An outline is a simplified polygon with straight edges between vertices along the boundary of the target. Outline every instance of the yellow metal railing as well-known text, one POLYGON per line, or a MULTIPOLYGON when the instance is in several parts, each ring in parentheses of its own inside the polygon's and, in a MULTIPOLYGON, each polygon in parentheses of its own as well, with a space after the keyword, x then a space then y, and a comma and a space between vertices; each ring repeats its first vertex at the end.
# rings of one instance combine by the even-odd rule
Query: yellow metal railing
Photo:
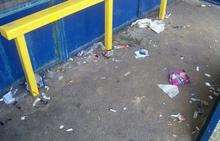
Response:
POLYGON ((167 4, 167 0, 161 0, 160 7, 159 15, 159 19, 163 20, 165 18, 166 14, 167 4))
POLYGON ((25 38, 25 34, 30 32, 41 27, 49 24, 70 15, 97 4, 102 2, 104 1, 105 3, 105 42, 106 50, 112 50, 112 43, 113 9, 113 0, 76 0, 76 1, 69 0, 67 1, 62 3, 54 6, 33 14, 17 20, 2 26, 0 28, 1 35, 5 37, 6 39, 10 40, 14 39, 15 40, 17 49, 23 69, 30 91, 33 96, 37 96, 39 95, 39 91, 37 85, 36 80, 30 59, 27 47, 25 38))
MULTIPOLYGON (((39 91, 37 85, 36 80, 30 59, 30 58, 27 47, 25 38, 25 34, 56 21, 87 8, 102 2, 105 2, 105 42, 106 50, 112 50, 112 42, 113 14, 113 0, 77 0, 75 1, 69 0, 67 1, 62 3, 54 6, 33 14, 17 20, 2 26, 0 26, 0 31, 1 35, 5 37, 6 39, 10 40, 14 39, 16 44, 17 49, 23 69, 30 91, 33 96, 37 96, 39 95, 39 91)), ((161 0, 159 16, 160 19, 164 19, 165 17, 166 12, 167 0, 161 0)))

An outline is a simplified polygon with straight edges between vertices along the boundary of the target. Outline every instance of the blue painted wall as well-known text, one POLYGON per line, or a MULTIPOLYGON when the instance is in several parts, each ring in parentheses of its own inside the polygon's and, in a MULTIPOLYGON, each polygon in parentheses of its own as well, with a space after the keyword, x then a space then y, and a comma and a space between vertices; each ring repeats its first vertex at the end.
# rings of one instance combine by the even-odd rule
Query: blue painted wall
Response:
POLYGON ((213 111, 209 119, 204 127, 203 131, 200 136, 199 139, 201 141, 208 141, 211 136, 217 125, 220 120, 220 102, 218 102, 215 106, 213 111))
POLYGON ((217 5, 220 5, 220 0, 203 0, 217 5))
MULTIPOLYGON (((81 49, 90 43, 98 39, 103 36, 104 30, 104 4, 102 3, 95 6, 91 7, 76 14, 67 17, 54 23, 41 28, 29 33, 24 37, 26 37, 28 49, 30 54, 34 70, 41 70, 47 66, 54 63, 67 60, 66 59, 70 56, 74 54, 81 49)), ((19 80, 23 79, 24 75, 22 69, 15 46, 14 41, 8 41, 1 36, 0 37, 0 93, 3 94, 3 91, 19 80)), ((142 15, 146 12, 156 8, 159 4, 159 0, 114 0, 114 28, 119 27, 125 25, 130 22, 136 19, 142 15)), ((33 0, 33 3, 29 4, 21 5, 15 10, 11 9, 10 11, 4 12, 0 11, 0 25, 2 25, 30 14, 41 10, 61 2, 65 0, 41 0, 37 2, 33 0)))

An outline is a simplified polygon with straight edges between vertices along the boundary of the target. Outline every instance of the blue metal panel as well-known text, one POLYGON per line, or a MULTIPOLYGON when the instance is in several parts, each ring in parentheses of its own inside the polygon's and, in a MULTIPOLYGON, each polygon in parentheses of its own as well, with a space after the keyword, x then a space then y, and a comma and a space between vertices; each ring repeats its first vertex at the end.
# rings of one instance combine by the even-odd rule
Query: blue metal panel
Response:
POLYGON ((5 89, 3 88, 7 87, 7 85, 12 83, 13 81, 13 77, 12 77, 10 72, 11 68, 10 68, 7 56, 2 44, 1 43, 0 41, 0 65, 1 63, 0 68, 0 90, 5 89))
MULTIPOLYGON (((65 18, 54 23, 41 28, 27 34, 26 37, 28 47, 33 65, 35 70, 45 68, 45 66, 52 62, 63 61, 67 59, 71 55, 87 45, 100 38, 104 33, 104 2, 95 6, 91 7, 76 14, 65 18)), ((1 35, 0 38, 0 63, 2 64, 0 67, 0 92, 15 82, 23 77, 23 73, 14 42, 5 40, 1 35)), ((114 0, 114 26, 115 28, 130 22, 138 17, 139 13, 143 13, 154 8, 154 7, 158 6, 159 2, 158 0, 114 0), (145 5, 141 4, 145 3, 145 5)), ((35 12, 46 8, 57 3, 64 1, 65 0, 44 0, 38 1, 37 5, 35 0, 31 0, 33 5, 26 5, 20 9, 16 9, 16 11, 11 11, 2 15, 0 14, 0 25, 2 25, 35 12)))
POLYGON ((57 47, 54 41, 53 34, 55 34, 56 30, 53 29, 55 25, 53 24, 39 29, 26 35, 26 40, 30 55, 34 70, 35 70, 44 66, 50 62, 58 61, 60 56, 58 51, 56 51, 57 47))
MULTIPOLYGON (((23 75, 22 72, 21 65, 19 61, 18 55, 15 47, 14 42, 9 42, 5 39, 2 37, 0 37, 0 46, 1 56, 3 64, 0 69, 1 69, 1 71, 5 70, 4 74, 4 78, 3 81, 0 81, 0 84, 4 86, 9 86, 12 82, 17 80, 17 79, 23 75), (5 74, 9 74, 7 75, 5 75, 5 74)), ((3 75, 2 73, 1 75, 3 75)))
MULTIPOLYGON (((59 59, 59 55, 55 52, 56 46, 54 40, 53 35, 56 31, 53 30, 53 25, 48 25, 50 26, 43 27, 37 30, 26 35, 27 43, 30 54, 32 60, 33 66, 35 70, 42 67, 52 61, 55 61, 59 59)), ((0 68, 0 90, 4 90, 2 89, 10 86, 11 84, 19 79, 23 78, 24 75, 22 69, 19 59, 14 41, 9 41, 4 38, 0 35, 0 52, 1 64, 2 64, 0 68)), ((38 5, 29 9, 26 9, 18 12, 9 16, 4 17, 0 19, 0 25, 2 25, 10 22, 35 12, 39 11, 48 7, 54 3, 50 2, 50 3, 46 2, 46 3, 38 5)))
POLYGON ((212 113, 210 120, 206 123, 206 126, 204 131, 200 138, 200 141, 208 141, 213 132, 216 127, 216 126, 220 120, 220 101, 217 105, 216 103, 216 106, 213 112, 212 113))
POLYGON ((19 0, 1 0, 0 3, 0 18, 2 18, 6 16, 11 15, 20 11, 22 11, 26 9, 30 9, 30 8, 49 1, 51 0, 21 0, 23 1, 19 0))
MULTIPOLYGON (((63 45, 67 46, 67 51, 69 56, 70 55, 76 52, 79 47, 84 45, 94 40, 104 34, 104 3, 102 3, 95 6, 91 7, 76 14, 68 17, 64 19, 64 28, 65 34, 63 34, 65 39, 63 43, 63 45)), ((115 0, 114 3, 114 27, 117 27, 136 18, 137 17, 138 9, 138 0, 115 0)))
POLYGON ((159 7, 160 1, 161 0, 140 0, 140 4, 139 7, 140 5, 140 10, 139 14, 141 14, 138 16, 143 16, 144 14, 144 13, 152 11, 159 7))
POLYGON ((205 0, 205 1, 218 5, 220 5, 220 0, 205 0))
POLYGON ((139 0, 115 0, 114 3, 114 27, 117 27, 121 25, 129 22, 137 18, 139 9, 139 0))
POLYGON ((104 10, 103 3, 102 3, 95 6, 91 7, 76 14, 68 17, 64 19, 63 28, 64 26, 65 38, 64 36, 65 39, 63 44, 67 46, 67 50, 68 54, 69 55, 74 52, 77 48, 85 44, 104 33, 104 10))

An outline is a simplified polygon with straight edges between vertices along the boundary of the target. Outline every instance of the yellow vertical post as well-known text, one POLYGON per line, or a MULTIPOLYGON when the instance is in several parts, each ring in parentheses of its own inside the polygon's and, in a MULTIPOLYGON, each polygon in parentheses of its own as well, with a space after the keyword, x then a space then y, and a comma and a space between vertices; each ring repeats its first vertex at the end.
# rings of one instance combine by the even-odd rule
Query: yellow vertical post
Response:
POLYGON ((112 50, 112 38, 113 30, 112 32, 113 28, 113 0, 105 0, 105 45, 106 49, 104 49, 108 51, 112 50))
POLYGON ((167 4, 167 0, 161 0, 160 7, 159 15, 159 19, 162 20, 165 18, 166 14, 167 4))
POLYGON ((17 37, 16 36, 15 41, 17 49, 20 59, 23 69, 26 79, 27 82, 31 93, 34 96, 38 96, 39 94, 38 86, 37 85, 34 72, 32 66, 29 55, 25 39, 24 35, 21 35, 17 37))

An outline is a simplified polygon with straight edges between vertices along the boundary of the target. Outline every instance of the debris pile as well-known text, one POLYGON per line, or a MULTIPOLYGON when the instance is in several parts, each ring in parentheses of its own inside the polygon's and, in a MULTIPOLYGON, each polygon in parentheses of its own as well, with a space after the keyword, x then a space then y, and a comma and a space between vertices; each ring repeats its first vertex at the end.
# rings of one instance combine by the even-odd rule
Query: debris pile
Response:
MULTIPOLYGON (((100 59, 101 55, 102 55, 106 58, 108 59, 112 57, 113 55, 113 50, 109 51, 105 50, 105 47, 102 42, 98 42, 98 43, 93 44, 93 46, 85 50, 80 51, 77 55, 77 63, 78 65, 85 64, 91 62, 98 62, 100 59)), ((119 48, 117 49, 124 47, 122 46, 115 46, 117 48, 119 48)))
POLYGON ((173 98, 179 94, 179 90, 178 87, 179 86, 185 85, 190 83, 190 79, 189 77, 184 70, 178 69, 174 71, 173 70, 170 74, 169 72, 169 79, 168 79, 170 84, 158 84, 158 87, 164 91, 162 92, 164 92, 171 98, 173 98))
POLYGON ((38 96, 34 101, 32 105, 33 107, 37 107, 41 106, 41 104, 45 105, 49 103, 48 102, 52 99, 44 93, 42 92, 39 98, 38 96))
POLYGON ((133 23, 132 24, 131 26, 137 25, 139 28, 147 28, 147 27, 151 28, 154 32, 158 33, 162 33, 160 32, 164 31, 165 27, 165 23, 162 21, 158 20, 154 20, 146 18, 142 19, 140 19, 138 20, 133 23))

